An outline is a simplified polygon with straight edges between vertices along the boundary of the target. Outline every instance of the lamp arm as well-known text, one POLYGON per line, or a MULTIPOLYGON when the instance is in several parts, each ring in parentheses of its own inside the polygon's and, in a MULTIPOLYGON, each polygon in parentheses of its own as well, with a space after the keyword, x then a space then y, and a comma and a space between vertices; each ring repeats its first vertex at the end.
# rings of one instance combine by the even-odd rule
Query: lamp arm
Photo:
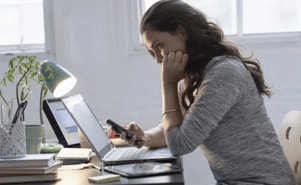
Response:
MULTIPOLYGON (((48 94, 48 89, 46 83, 43 83, 41 86, 40 94, 39 107, 39 108, 40 124, 43 125, 44 125, 43 114, 43 100, 46 96, 47 92, 48 94)), ((46 138, 44 134, 44 137, 42 139, 42 144, 44 145, 46 142, 46 138)))

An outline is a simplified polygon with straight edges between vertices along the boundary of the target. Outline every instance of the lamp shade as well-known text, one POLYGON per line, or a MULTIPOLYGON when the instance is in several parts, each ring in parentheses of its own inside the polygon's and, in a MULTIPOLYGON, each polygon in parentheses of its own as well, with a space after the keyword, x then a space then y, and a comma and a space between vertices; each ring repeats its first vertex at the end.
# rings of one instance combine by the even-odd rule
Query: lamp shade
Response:
POLYGON ((44 76, 46 85, 49 90, 53 95, 55 97, 60 97, 68 93, 75 85, 77 81, 76 77, 75 77, 68 71, 67 70, 51 61, 46 60, 41 63, 40 73, 44 76))

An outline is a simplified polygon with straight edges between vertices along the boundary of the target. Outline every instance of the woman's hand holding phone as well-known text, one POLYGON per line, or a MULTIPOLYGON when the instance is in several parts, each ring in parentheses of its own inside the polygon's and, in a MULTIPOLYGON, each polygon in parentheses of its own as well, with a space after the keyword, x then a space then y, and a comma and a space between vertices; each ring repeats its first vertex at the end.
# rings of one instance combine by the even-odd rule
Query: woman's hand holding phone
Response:
POLYGON ((120 134, 120 138, 128 142, 131 145, 140 148, 144 145, 145 141, 143 138, 144 133, 142 129, 136 124, 133 124, 133 122, 128 124, 124 127, 120 125, 109 119, 107 119, 106 122, 107 124, 111 125, 112 129, 117 133, 120 134))

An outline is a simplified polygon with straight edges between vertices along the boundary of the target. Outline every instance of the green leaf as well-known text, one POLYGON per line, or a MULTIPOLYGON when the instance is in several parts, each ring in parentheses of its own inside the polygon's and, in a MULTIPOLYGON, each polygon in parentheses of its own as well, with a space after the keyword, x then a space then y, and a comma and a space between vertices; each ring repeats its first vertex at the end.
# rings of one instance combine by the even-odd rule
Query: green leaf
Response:
POLYGON ((14 76, 12 72, 11 74, 10 70, 7 74, 7 80, 12 83, 14 80, 14 76))
POLYGON ((9 62, 9 68, 12 69, 14 68, 14 61, 15 61, 13 57, 9 62))
POLYGON ((44 88, 43 97, 42 95, 43 100, 47 95, 48 91, 48 88, 44 88))
POLYGON ((19 74, 23 74, 23 70, 24 71, 22 66, 18 66, 18 70, 19 74))
POLYGON ((38 73, 34 71, 32 72, 31 73, 31 78, 33 79, 38 73))
POLYGON ((6 87, 7 86, 7 82, 6 79, 2 79, 4 80, 2 81, 4 86, 6 87))

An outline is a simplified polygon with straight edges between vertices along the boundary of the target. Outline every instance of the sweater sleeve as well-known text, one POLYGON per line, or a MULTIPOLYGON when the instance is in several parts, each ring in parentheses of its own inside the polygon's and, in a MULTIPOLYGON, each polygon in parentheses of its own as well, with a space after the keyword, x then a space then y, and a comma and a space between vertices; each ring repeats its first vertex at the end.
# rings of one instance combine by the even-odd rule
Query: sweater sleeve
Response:
POLYGON ((169 148, 174 155, 182 155, 191 152, 203 143, 204 141, 217 126, 224 116, 231 108, 236 103, 239 101, 246 86, 246 80, 249 76, 245 74, 248 72, 245 67, 240 61, 229 58, 224 58, 217 60, 215 57, 208 65, 206 74, 193 103, 184 117, 182 124, 178 127, 173 128, 168 131, 166 137, 169 148))

